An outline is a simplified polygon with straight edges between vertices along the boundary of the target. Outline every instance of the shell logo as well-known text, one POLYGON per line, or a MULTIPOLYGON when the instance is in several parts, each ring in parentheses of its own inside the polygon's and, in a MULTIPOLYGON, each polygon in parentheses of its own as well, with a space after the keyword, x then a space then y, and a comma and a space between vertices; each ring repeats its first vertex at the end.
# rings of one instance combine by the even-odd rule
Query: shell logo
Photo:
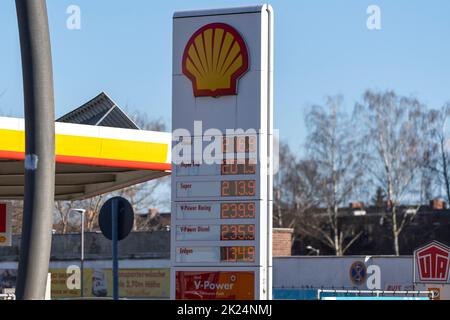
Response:
POLYGON ((215 97, 229 95, 237 95, 237 87, 238 81, 248 70, 249 66, 248 59, 248 51, 245 43, 243 39, 236 29, 227 24, 221 23, 213 23, 204 26, 195 32, 187 43, 183 56, 182 71, 192 81, 194 97, 203 97, 210 96, 215 97))

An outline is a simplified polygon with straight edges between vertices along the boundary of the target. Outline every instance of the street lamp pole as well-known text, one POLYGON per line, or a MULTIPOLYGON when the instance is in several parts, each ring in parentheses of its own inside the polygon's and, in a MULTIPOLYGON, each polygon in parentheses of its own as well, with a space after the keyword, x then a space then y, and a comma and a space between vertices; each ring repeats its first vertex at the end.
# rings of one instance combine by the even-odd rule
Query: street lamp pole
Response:
POLYGON ((84 240, 85 234, 84 234, 85 214, 85 210, 81 211, 81 280, 81 297, 84 297, 84 244, 85 238, 84 240))
POLYGON ((19 300, 44 300, 47 283, 51 246, 54 203, 55 169, 55 138, 53 80, 51 50, 47 11, 45 0, 16 0, 16 7, 20 39, 23 81, 25 123, 25 162, 24 204, 20 255, 16 291, 16 295, 19 300))
POLYGON ((311 251, 315 252, 318 257, 320 254, 320 249, 313 248, 312 246, 307 246, 306 248, 311 251))

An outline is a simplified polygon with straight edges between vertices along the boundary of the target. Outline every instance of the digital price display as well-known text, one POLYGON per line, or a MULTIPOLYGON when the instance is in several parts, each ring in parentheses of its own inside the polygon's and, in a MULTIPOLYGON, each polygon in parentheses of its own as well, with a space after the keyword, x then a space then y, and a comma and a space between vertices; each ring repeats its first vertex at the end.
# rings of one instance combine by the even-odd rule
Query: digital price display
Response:
POLYGON ((254 245, 247 246, 237 245, 228 246, 193 246, 177 247, 175 259, 179 262, 184 263, 212 263, 223 262, 228 264, 231 263, 235 263, 256 262, 256 249, 254 245))
POLYGON ((255 240, 255 225, 251 224, 245 225, 247 224, 238 224, 234 225, 221 225, 221 234, 220 241, 244 241, 255 240))
POLYGON ((255 224, 224 224, 210 225, 206 224, 202 225, 195 225, 191 224, 189 225, 180 225, 176 226, 176 233, 175 237, 177 241, 254 241, 256 237, 256 229, 255 224))
POLYGON ((240 163, 236 160, 224 160, 224 162, 221 166, 221 175, 249 175, 256 174, 256 164, 254 163, 250 163, 249 159, 245 159, 244 163, 240 163))
POLYGON ((256 196, 256 180, 226 180, 221 182, 221 197, 235 197, 256 196))
POLYGON ((257 150, 257 139, 256 135, 250 135, 246 136, 238 136, 224 137, 222 145, 222 153, 255 153, 257 150))
POLYGON ((254 262, 255 260, 255 247, 253 246, 227 246, 225 247, 221 247, 220 250, 220 258, 222 262, 254 262))
POLYGON ((220 219, 254 219, 256 216, 256 202, 240 202, 238 203, 221 203, 220 208, 220 219))

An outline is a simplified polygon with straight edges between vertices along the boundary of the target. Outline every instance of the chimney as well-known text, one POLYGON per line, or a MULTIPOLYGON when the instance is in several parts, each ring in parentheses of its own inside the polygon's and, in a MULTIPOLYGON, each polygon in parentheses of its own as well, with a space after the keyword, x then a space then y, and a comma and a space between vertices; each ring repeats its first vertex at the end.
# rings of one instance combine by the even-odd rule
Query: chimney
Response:
POLYGON ((148 211, 148 218, 152 219, 158 215, 159 214, 159 210, 156 208, 150 208, 148 211))
POLYGON ((287 256, 291 256, 292 238, 294 231, 294 229, 288 228, 273 228, 273 245, 272 252, 274 257, 287 256))
POLYGON ((389 201, 385 201, 385 205, 387 210, 391 210, 393 207, 393 201, 391 200, 387 200, 389 201))
POLYGON ((446 202, 441 199, 435 199, 430 201, 430 208, 433 210, 444 210, 446 207, 446 202))
POLYGON ((356 210, 360 210, 363 209, 364 205, 364 203, 362 202, 351 202, 349 205, 350 209, 356 210))

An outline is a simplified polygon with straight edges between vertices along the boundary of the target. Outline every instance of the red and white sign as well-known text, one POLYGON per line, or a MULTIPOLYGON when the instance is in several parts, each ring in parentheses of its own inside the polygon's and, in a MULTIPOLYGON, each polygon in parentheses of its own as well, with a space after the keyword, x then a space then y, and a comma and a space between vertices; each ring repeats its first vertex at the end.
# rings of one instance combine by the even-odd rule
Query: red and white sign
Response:
POLYGON ((11 237, 12 219, 12 215, 11 206, 8 204, 4 203, 0 203, 0 246, 11 246, 12 241, 11 237))
POLYGON ((217 299, 224 300, 255 300, 255 295, 254 287, 255 275, 253 271, 223 271, 211 272, 205 271, 203 272, 176 272, 176 298, 184 300, 213 300, 217 299))
POLYGON ((450 254, 450 248, 443 244, 436 241, 434 241, 423 247, 418 249, 414 252, 416 269, 419 276, 420 282, 437 283, 447 283, 449 280, 450 254))

